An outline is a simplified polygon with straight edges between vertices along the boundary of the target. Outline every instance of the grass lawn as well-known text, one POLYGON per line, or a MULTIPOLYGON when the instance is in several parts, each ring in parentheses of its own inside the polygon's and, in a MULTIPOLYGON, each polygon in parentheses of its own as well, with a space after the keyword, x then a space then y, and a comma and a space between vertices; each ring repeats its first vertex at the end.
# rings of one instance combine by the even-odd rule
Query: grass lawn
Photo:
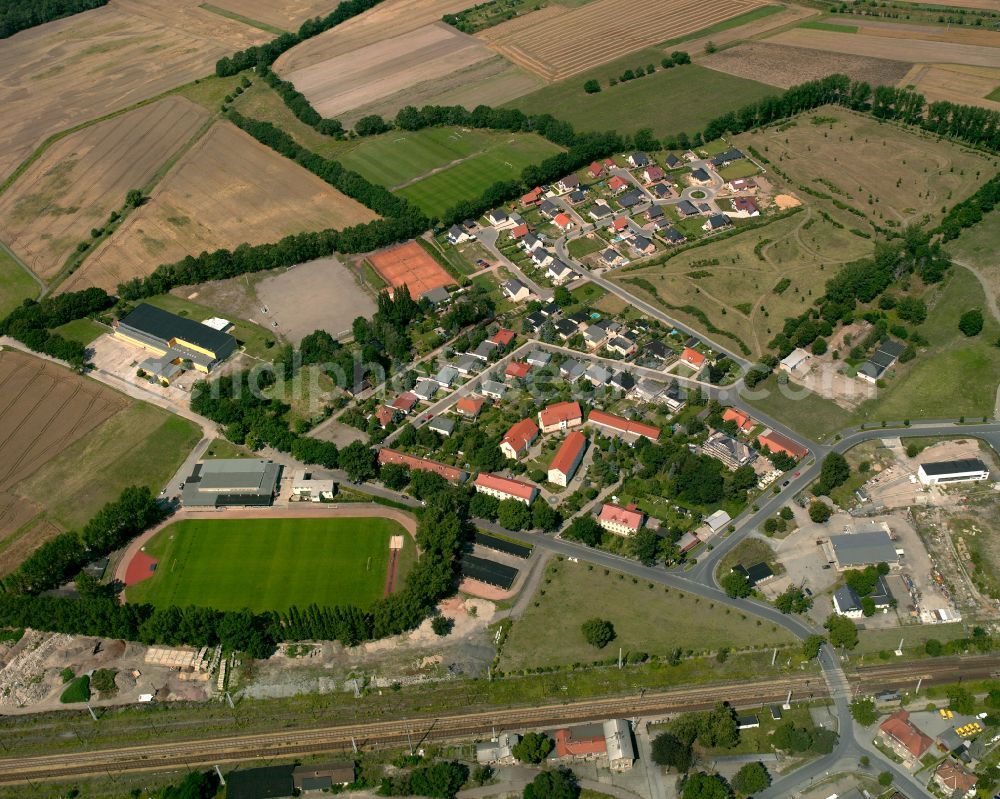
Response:
POLYGON ((818 30, 830 32, 849 33, 857 33, 858 27, 854 25, 850 25, 820 21, 808 21, 800 24, 798 27, 802 28, 818 30))
POLYGON ((1000 102, 1000 87, 998 87, 987 95, 986 99, 991 100, 996 102, 1000 102))
POLYGON ((506 671, 534 666, 567 665, 615 657, 619 646, 626 652, 645 652, 651 655, 666 655, 677 647, 696 651, 790 643, 792 639, 787 632, 771 624, 692 596, 672 588, 666 589, 614 572, 605 575, 605 568, 563 561, 550 564, 533 603, 513 625, 502 653, 501 666, 506 671), (580 628, 583 622, 593 617, 608 619, 614 626, 617 638, 602 651, 585 642, 580 628), (699 618, 697 627, 675 624, 676 619, 699 618))
MULTIPOLYGON (((779 725, 791 721, 798 727, 813 728, 814 725, 808 705, 795 704, 788 710, 781 709, 782 720, 773 720, 770 710, 770 705, 762 705, 756 712, 760 723, 759 727, 740 730, 738 745, 727 749, 698 747, 698 751, 708 755, 732 756, 746 754, 764 754, 772 751, 771 737, 779 725)), ((747 713, 749 709, 741 712, 747 713)))
POLYGON ((601 251, 607 246, 607 242, 598 236, 590 237, 585 236, 571 240, 568 244, 568 248, 569 254, 575 258, 581 258, 592 253, 601 251))
POLYGON ((39 292, 39 286, 32 278, 10 255, 4 248, 0 247, 0 317, 5 316, 26 299, 38 297, 39 292))
POLYGON ((220 316, 229 320, 234 326, 228 332, 236 338, 238 343, 251 356, 269 361, 274 357, 274 347, 277 342, 277 337, 259 325, 234 317, 223 309, 214 309, 172 294, 167 294, 146 298, 145 302, 184 317, 200 321, 216 316, 220 316))
POLYGON ((594 303, 604 297, 607 292, 601 287, 589 282, 586 282, 572 291, 572 296, 575 302, 585 305, 589 305, 594 303))
POLYGON ((88 318, 84 318, 75 320, 53 329, 53 332, 58 334, 67 339, 77 341, 85 346, 88 345, 101 335, 109 331, 107 328, 88 318))
POLYGON ((715 71, 693 64, 665 70, 659 67, 663 52, 656 49, 648 49, 558 82, 512 101, 508 105, 533 114, 548 113, 582 131, 602 131, 610 128, 622 133, 633 133, 642 128, 651 128, 656 136, 698 132, 707 121, 735 108, 779 92, 774 87, 715 71), (610 87, 609 80, 632 68, 651 63, 657 64, 657 71, 652 75, 610 87), (602 91, 593 95, 585 93, 582 86, 589 78, 600 81, 602 91))
MULTIPOLYGON (((927 640, 934 639, 944 642, 968 636, 964 623, 951 623, 949 624, 923 625, 911 625, 897 628, 866 630, 859 630, 859 643, 856 652, 860 654, 877 653, 885 650, 894 651, 899 644, 900 638, 904 640, 903 649, 906 656, 924 655, 924 646, 927 640)), ((895 655, 889 660, 896 660, 895 655)))
POLYGON ((266 396, 280 399, 290 406, 289 421, 292 425, 301 420, 312 426, 320 417, 326 404, 330 403, 332 394, 336 388, 334 380, 317 365, 311 365, 300 368, 291 379, 280 379, 263 391, 266 396))
POLYGON ((561 151, 557 146, 533 134, 516 136, 508 133, 503 142, 399 190, 397 194, 413 202, 430 217, 439 217, 460 201, 479 197, 486 188, 499 181, 518 179, 524 167, 538 163, 561 151))
MULTIPOLYGON (((128 600, 162 606, 195 604, 223 610, 284 610, 291 606, 354 604, 366 608, 383 595, 389 552, 389 537, 402 534, 412 562, 415 544, 398 522, 378 518, 334 518, 320 519, 188 520, 171 525, 152 538, 144 550, 160 561, 154 576, 127 589, 128 600)), ((405 577, 404 564, 401 559, 397 581, 405 577)))
POLYGON ((972 272, 956 266, 943 287, 933 287, 928 294, 929 317, 918 329, 931 343, 930 348, 908 364, 895 368, 898 374, 876 398, 861 405, 859 410, 863 418, 891 420, 992 416, 1000 371, 1000 348, 994 345, 1000 335, 1000 326, 989 313, 981 285, 972 272), (957 328, 960 315, 971 308, 984 309, 985 326, 979 336, 967 337, 957 328))
POLYGON ((781 6, 771 5, 773 6, 763 6, 735 17, 723 21, 707 27, 664 42, 661 47, 671 47, 680 43, 708 36, 743 25, 766 17, 783 10, 781 6))
POLYGON ((149 404, 136 402, 69 447, 18 486, 18 493, 44 506, 46 516, 67 529, 81 526, 106 503, 115 499, 122 490, 131 485, 147 485, 157 495, 200 439, 202 433, 193 423, 149 404))
POLYGON ((203 456, 206 459, 223 459, 246 458, 254 457, 254 453, 223 438, 212 440, 203 456))
POLYGON ((720 168, 718 172, 723 179, 727 181, 743 178, 752 177, 758 174, 758 169, 756 165, 748 159, 744 159, 720 168))
POLYGON ((847 427, 854 421, 852 414, 829 400, 795 385, 778 386, 777 375, 772 375, 757 385, 745 398, 751 404, 800 433, 815 440, 822 441, 824 437, 847 427), (790 392, 791 396, 786 396, 785 391, 790 392))

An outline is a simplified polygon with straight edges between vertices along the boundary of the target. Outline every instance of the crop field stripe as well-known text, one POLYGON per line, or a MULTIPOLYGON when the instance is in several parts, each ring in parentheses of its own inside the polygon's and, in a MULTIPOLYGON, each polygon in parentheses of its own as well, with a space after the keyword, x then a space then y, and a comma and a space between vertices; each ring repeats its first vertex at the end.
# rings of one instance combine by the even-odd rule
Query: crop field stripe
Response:
POLYGON ((241 14, 206 3, 201 3, 199 8, 221 16, 278 36, 289 33, 290 32, 282 29, 260 21, 252 19, 241 14))
POLYGON ((768 5, 760 7, 724 21, 660 43, 658 47, 670 47, 678 44, 718 33, 753 22, 784 10, 784 7, 777 5, 768 5))
POLYGON ((398 523, 386 518, 318 518, 187 520, 166 527, 145 546, 145 553, 160 560, 160 565, 152 577, 128 589, 128 600, 148 602, 158 606, 195 604, 225 610, 283 610, 291 606, 353 604, 366 607, 383 595, 389 557, 389 542, 392 535, 404 535, 404 547, 409 537, 398 523))

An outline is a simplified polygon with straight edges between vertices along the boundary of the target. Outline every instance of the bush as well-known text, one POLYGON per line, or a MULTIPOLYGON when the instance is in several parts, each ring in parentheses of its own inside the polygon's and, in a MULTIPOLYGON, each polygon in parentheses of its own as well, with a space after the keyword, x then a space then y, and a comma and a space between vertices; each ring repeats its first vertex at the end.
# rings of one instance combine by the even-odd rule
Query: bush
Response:
POLYGON ((586 93, 591 94, 597 93, 601 91, 600 83, 595 78, 590 80, 586 81, 583 88, 586 93))
POLYGON ((582 624, 581 630, 587 642, 593 646, 600 649, 608 645, 616 636, 612 622, 597 618, 592 618, 582 624))
POLYGON ((90 677, 86 675, 82 676, 74 680, 63 692, 60 697, 60 702, 66 704, 86 702, 91 698, 90 684, 90 677))
POLYGON ((850 706, 851 714, 855 721, 864 726, 870 726, 878 720, 878 714, 876 710, 875 703, 872 698, 860 698, 853 701, 850 706))
POLYGON ((762 762, 758 761, 744 764, 733 777, 732 785, 736 790, 745 795, 750 795, 765 790, 770 784, 770 775, 762 762))
POLYGON ((809 505, 809 515, 811 520, 816 523, 824 523, 828 521, 831 515, 831 511, 828 505, 821 501, 815 500, 809 505))
POLYGON ((982 311, 978 309, 973 309, 962 314, 959 321, 959 329, 965 336, 970 337, 978 335, 982 330, 984 322, 982 311))
POLYGON ((524 763, 535 764, 541 763, 554 748, 554 742, 549 737, 542 733, 528 732, 512 749, 512 754, 519 761, 524 763))
POLYGON ((652 758, 654 762, 663 767, 674 768, 680 773, 685 773, 690 768, 692 760, 692 750, 691 745, 685 743, 672 733, 664 732, 657 736, 652 743, 652 758))
POLYGON ((453 621, 445 616, 436 616, 432 621, 432 629, 435 634, 442 637, 447 635, 453 627, 453 621))

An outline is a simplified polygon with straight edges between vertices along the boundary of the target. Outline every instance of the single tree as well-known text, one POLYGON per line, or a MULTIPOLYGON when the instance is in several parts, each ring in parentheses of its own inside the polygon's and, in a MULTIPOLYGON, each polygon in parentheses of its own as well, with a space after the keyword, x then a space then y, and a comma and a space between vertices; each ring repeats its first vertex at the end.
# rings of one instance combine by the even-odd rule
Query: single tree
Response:
POLYGON ((816 523, 821 524, 829 520, 831 513, 829 506, 825 503, 819 500, 814 500, 809 506, 809 515, 811 520, 816 523))
POLYGON ((814 634, 808 637, 803 643, 802 651, 804 656, 810 659, 814 659, 818 657, 825 639, 822 635, 814 634))
POLYGON ((970 337, 978 335, 983 330, 984 321, 983 312, 979 309, 972 309, 962 314, 959 321, 959 329, 965 336, 970 337))
POLYGON ((732 799, 732 790, 721 776, 714 774, 709 775, 703 772, 697 772, 688 777, 684 783, 682 794, 682 799, 732 799))
POLYGON ((590 79, 584 83, 584 91, 589 94, 597 93, 601 91, 601 89, 599 81, 595 79, 590 79))
POLYGON ((669 768, 674 768, 680 773, 685 773, 690 768, 692 760, 692 751, 690 743, 685 743, 672 733, 664 732, 657 736, 652 743, 652 759, 659 765, 669 768))
POLYGON ((762 762, 756 761, 742 766, 733 777, 732 786, 740 793, 748 796, 766 789, 770 785, 771 779, 768 771, 762 762))
POLYGON ((582 623, 581 630, 585 639, 589 644, 597 648, 603 648, 616 638, 616 634, 612 622, 598 618, 592 618, 582 623))
POLYGON ((852 649, 858 644, 858 631, 856 626, 852 620, 846 617, 835 614, 831 614, 823 626, 829 631, 829 640, 832 646, 837 647, 843 647, 847 649, 852 649))
POLYGON ((541 763, 553 749, 554 743, 549 737, 542 733, 529 732, 523 736, 521 740, 512 747, 512 754, 518 761, 533 764, 541 763))
POLYGON ((442 637, 447 635, 451 630, 453 626, 453 621, 447 617, 443 616, 436 616, 432 621, 432 629, 435 634, 442 637))
POLYGON ((540 772, 525 788, 523 794, 524 799, 577 799, 580 795, 580 790, 573 772, 563 766, 558 769, 540 772))
POLYGON ((875 704, 874 699, 867 697, 855 699, 850 706, 851 714, 855 721, 864 726, 870 726, 878 720, 878 715, 875 704))
POLYGON ((740 598, 749 596, 752 590, 747 575, 742 572, 732 571, 721 578, 720 584, 727 595, 733 598, 740 598))

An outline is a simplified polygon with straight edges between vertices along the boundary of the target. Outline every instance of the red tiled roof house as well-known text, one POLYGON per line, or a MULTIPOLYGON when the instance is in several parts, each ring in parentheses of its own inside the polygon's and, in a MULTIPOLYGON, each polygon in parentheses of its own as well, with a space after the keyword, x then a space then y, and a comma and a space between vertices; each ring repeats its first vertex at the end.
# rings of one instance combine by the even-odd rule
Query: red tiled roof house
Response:
POLYGON ((904 709, 896 712, 880 724, 878 736, 881 741, 900 757, 909 763, 917 760, 932 746, 933 740, 917 728, 909 720, 909 712, 904 709))
POLYGON ((635 534, 643 525, 645 517, 641 511, 637 510, 634 504, 623 507, 605 502, 598 517, 598 523, 604 529, 621 536, 629 536, 635 534))
POLYGON ((476 478, 474 485, 477 492, 486 494, 501 500, 510 499, 515 499, 529 505, 533 502, 539 492, 537 487, 525 482, 487 473, 480 473, 476 478))
POLYGON ((538 422, 542 433, 548 433, 560 430, 565 430, 582 425, 582 411, 577 401, 554 403, 538 412, 538 422))
POLYGON ((538 428, 531 419, 526 418, 512 425, 502 439, 500 449, 506 457, 515 460, 523 456, 537 437, 539 433, 538 428))
POLYGON ((566 438, 553 459, 548 470, 548 482, 565 487, 573 477, 579 467, 586 449, 587 441, 586 437, 579 431, 572 431, 566 438))

